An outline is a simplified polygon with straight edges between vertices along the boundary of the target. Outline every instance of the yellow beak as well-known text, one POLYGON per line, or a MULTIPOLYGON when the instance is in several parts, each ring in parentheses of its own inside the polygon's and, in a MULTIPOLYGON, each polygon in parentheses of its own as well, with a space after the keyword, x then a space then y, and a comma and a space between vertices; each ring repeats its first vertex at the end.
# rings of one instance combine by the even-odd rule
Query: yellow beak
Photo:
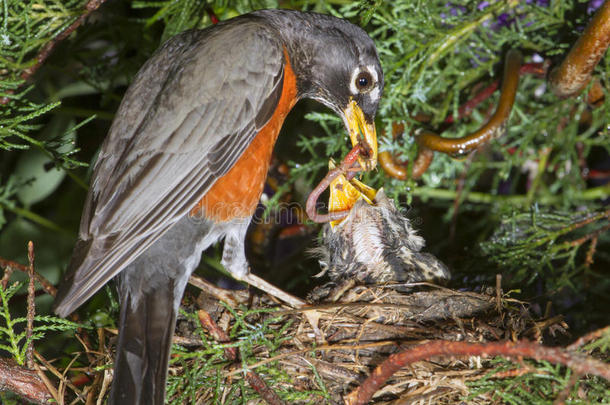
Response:
POLYGON ((364 117, 364 113, 355 101, 352 99, 344 111, 347 123, 350 138, 353 147, 360 142, 365 151, 364 156, 359 157, 358 160, 361 166, 365 171, 369 171, 375 168, 377 163, 378 149, 376 130, 374 123, 368 124, 364 117))
MULTIPOLYGON (((348 181, 345 176, 341 175, 332 181, 330 185, 329 208, 329 212, 348 210, 352 208, 361 195, 369 204, 374 205, 376 190, 355 179, 348 181)), ((336 167, 335 163, 331 160, 329 164, 330 171, 336 167)), ((337 221, 330 221, 331 227, 333 227, 343 220, 339 220, 337 221)))

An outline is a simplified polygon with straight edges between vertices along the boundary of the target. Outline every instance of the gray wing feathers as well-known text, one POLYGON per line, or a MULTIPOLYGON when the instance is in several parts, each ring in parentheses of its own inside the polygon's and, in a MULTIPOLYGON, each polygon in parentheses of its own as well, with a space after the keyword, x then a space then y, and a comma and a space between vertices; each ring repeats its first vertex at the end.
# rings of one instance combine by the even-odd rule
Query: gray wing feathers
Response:
POLYGON ((168 41, 142 68, 125 96, 95 165, 92 184, 83 213, 77 246, 63 288, 58 296, 56 313, 68 314, 81 304, 139 255, 191 209, 220 176, 230 169, 262 126, 269 120, 280 97, 283 72, 283 47, 267 27, 257 22, 243 22, 221 29, 186 32, 168 41))

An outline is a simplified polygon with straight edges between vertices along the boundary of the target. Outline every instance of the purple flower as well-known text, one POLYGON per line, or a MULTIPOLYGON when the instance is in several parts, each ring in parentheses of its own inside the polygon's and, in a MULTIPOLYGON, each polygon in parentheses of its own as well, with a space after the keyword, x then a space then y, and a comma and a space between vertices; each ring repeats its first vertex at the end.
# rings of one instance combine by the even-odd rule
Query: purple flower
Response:
POLYGON ((477 9, 480 11, 484 10, 486 8, 490 5, 488 1, 482 1, 482 2, 478 4, 477 9))
POLYGON ((549 0, 526 0, 526 4, 535 4, 541 7, 548 7, 548 6, 550 2, 549 0))
MULTIPOLYGON (((444 7, 449 9, 449 14, 454 17, 455 17, 464 13, 467 11, 466 7, 458 5, 456 5, 450 2, 447 2, 444 7)), ((442 19, 446 19, 447 18, 447 14, 443 12, 440 15, 442 19)))
POLYGON ((587 6, 587 14, 593 14, 604 2, 604 0, 590 0, 587 6))

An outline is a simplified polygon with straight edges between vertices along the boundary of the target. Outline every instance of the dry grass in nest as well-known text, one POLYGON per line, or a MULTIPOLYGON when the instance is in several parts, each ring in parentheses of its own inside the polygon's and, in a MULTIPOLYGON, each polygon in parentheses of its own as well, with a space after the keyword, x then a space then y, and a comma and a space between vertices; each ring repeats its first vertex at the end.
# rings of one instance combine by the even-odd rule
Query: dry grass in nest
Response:
MULTIPOLYGON (((526 303, 500 296, 501 292, 490 289, 484 293, 462 292, 425 283, 411 285, 341 286, 323 292, 336 302, 315 303, 304 309, 281 309, 271 298, 264 295, 249 297, 244 292, 230 293, 235 303, 245 304, 250 297, 249 315, 238 321, 235 316, 244 311, 220 306, 217 299, 203 292, 190 309, 209 313, 222 330, 231 330, 237 322, 247 322, 252 325, 265 325, 268 331, 281 331, 281 336, 267 337, 279 343, 275 345, 255 344, 248 350, 248 369, 255 372, 272 364, 285 378, 277 380, 269 376, 268 368, 260 375, 264 379, 275 380, 269 387, 279 393, 294 392, 312 393, 304 398, 294 399, 289 403, 343 403, 345 395, 356 388, 372 370, 391 354, 428 341, 437 340, 468 342, 487 342, 508 339, 527 339, 541 341, 545 331, 563 331, 566 326, 559 317, 550 321, 532 319, 526 303)), ((482 378, 492 367, 479 356, 458 356, 420 361, 400 370, 374 396, 375 403, 454 403, 470 393, 466 382, 482 378)), ((243 364, 237 361, 227 361, 223 367, 210 369, 210 373, 220 373, 223 382, 218 386, 200 386, 197 395, 197 403, 223 402, 243 377, 243 364)), ((195 323, 183 319, 179 324, 179 339, 194 341, 195 323)), ((171 372, 180 376, 189 365, 187 361, 182 367, 174 367, 171 372)), ((473 398, 470 403, 488 403, 489 397, 473 398)))

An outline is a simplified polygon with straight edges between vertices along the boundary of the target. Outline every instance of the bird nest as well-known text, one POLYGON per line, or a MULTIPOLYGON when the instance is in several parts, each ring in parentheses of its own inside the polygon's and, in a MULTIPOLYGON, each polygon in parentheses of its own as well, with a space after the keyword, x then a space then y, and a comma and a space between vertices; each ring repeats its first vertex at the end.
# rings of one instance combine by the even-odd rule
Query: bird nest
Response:
MULTIPOLYGON (((348 394, 359 386, 375 367, 392 354, 423 343, 435 340, 482 343, 503 340, 527 339, 541 341, 545 332, 555 333, 566 328, 560 318, 541 320, 533 319, 527 304, 504 296, 499 289, 490 288, 480 293, 457 291, 427 283, 364 286, 346 282, 342 285, 327 284, 313 291, 309 298, 324 295, 325 302, 315 302, 303 309, 285 309, 265 294, 252 296, 245 292, 223 292, 220 296, 202 292, 196 300, 192 300, 190 309, 197 317, 182 316, 178 324, 177 343, 201 342, 195 331, 202 328, 210 336, 204 346, 211 347, 224 341, 224 354, 216 357, 216 367, 209 367, 207 380, 215 383, 198 386, 196 396, 196 403, 227 402, 230 395, 242 395, 251 391, 253 404, 263 400, 273 403, 276 394, 295 403, 344 403, 348 394), (254 325, 265 325, 247 337, 233 333, 237 329, 246 330, 254 325), (219 305, 218 298, 230 301, 230 305, 219 305)), ((373 397, 374 403, 455 403, 469 395, 468 382, 488 377, 494 366, 480 356, 434 357, 400 369, 373 397)), ((174 364, 169 373, 179 381, 190 367, 199 367, 194 360, 174 364)), ((469 399, 468 403, 488 403, 490 398, 480 395, 469 399)), ((177 400, 184 392, 176 385, 171 395, 177 400)))
MULTIPOLYGON (((471 397, 468 382, 488 377, 494 366, 482 357, 492 352, 461 346, 457 352, 451 344, 472 342, 481 345, 500 341, 541 340, 545 332, 555 333, 566 328, 560 318, 538 320, 533 317, 527 304, 504 295, 498 282, 496 287, 479 292, 463 292, 432 284, 429 280, 445 281, 450 277, 447 268, 435 257, 423 251, 424 242, 392 202, 380 189, 373 205, 360 198, 343 221, 334 227, 326 227, 320 248, 316 250, 323 268, 331 281, 314 289, 309 295, 307 304, 297 309, 285 308, 267 294, 250 296, 247 292, 221 290, 198 279, 193 282, 203 290, 197 299, 191 301, 190 316, 184 314, 178 323, 178 341, 204 347, 207 357, 178 353, 171 369, 169 396, 181 404, 186 398, 197 403, 232 403, 240 397, 279 405, 283 399, 293 403, 368 403, 367 391, 376 403, 444 403, 453 403, 467 398, 472 403, 487 403, 492 398, 479 393, 471 397), (392 356, 410 349, 430 351, 404 367, 392 356), (193 370, 198 370, 195 387, 192 381, 193 370), (432 348, 445 356, 430 356, 432 348), (437 347, 424 346, 428 342, 437 342, 437 347), (388 379, 378 377, 386 372, 388 379)), ((500 352, 515 349, 496 347, 500 352)))

